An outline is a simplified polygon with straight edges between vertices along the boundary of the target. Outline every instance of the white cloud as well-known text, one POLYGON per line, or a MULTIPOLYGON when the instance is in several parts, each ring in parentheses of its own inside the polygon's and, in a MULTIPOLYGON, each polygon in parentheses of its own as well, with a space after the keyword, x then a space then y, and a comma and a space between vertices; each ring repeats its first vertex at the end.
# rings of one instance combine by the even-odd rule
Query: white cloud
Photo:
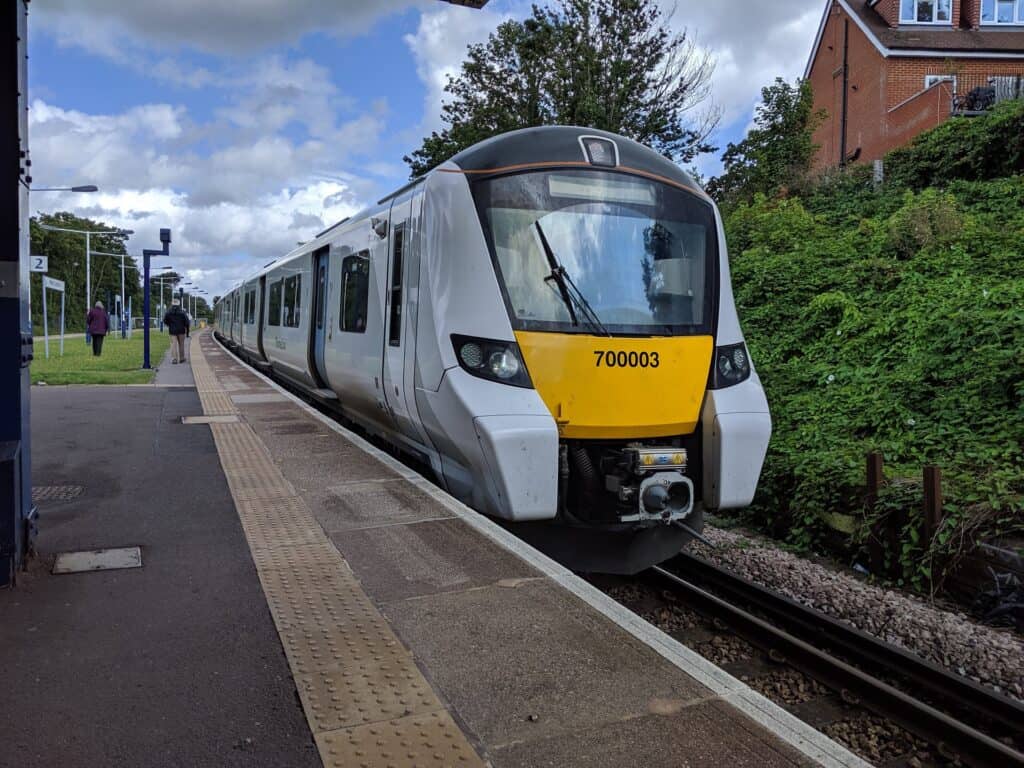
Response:
POLYGON ((282 44, 294 44, 309 32, 324 31, 340 37, 358 35, 370 29, 379 19, 403 9, 431 4, 431 0, 252 0, 241 3, 194 0, 49 0, 33 13, 33 22, 54 35, 61 44, 75 46, 119 61, 127 58, 126 49, 165 49, 185 47, 219 55, 252 52, 282 44))
POLYGON ((404 41, 412 53, 416 62, 418 76, 427 88, 424 105, 424 117, 421 128, 425 135, 442 127, 440 112, 448 77, 458 75, 469 44, 485 41, 501 22, 513 17, 512 13, 499 13, 488 9, 476 10, 458 6, 437 7, 439 9, 422 13, 416 34, 405 35, 404 41))

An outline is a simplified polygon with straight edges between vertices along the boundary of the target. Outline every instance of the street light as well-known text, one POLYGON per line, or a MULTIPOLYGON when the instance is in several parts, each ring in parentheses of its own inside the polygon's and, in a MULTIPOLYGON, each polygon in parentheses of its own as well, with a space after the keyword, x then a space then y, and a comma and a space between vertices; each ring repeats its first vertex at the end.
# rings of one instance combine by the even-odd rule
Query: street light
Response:
POLYGON ((40 188, 34 187, 30 188, 30 192, 54 192, 67 191, 79 193, 86 193, 97 192, 98 190, 97 185, 81 185, 83 186, 62 187, 40 188))
MULTIPOLYGON (((124 229, 105 231, 82 230, 59 227, 43 223, 39 223, 40 227, 46 230, 67 232, 79 234, 84 234, 86 239, 86 279, 85 283, 86 301, 86 311, 88 311, 91 305, 91 276, 90 253, 90 237, 92 234, 105 235, 130 235, 134 234, 134 230, 124 229)), ((87 327, 86 330, 86 342, 88 345, 90 338, 87 327)))

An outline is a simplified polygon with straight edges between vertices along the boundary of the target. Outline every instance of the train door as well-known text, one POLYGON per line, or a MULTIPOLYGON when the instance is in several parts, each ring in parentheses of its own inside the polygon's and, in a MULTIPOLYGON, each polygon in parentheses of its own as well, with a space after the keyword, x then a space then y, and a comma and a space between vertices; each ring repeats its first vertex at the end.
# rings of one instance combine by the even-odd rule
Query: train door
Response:
POLYGON ((324 386, 328 380, 325 361, 325 346, 328 333, 327 311, 329 279, 329 246, 325 246, 313 253, 313 273, 314 277, 312 284, 313 295, 311 305, 313 309, 313 331, 310 335, 312 347, 312 368, 320 386, 324 386))
POLYGON ((415 342, 414 335, 407 333, 405 320, 406 276, 409 260, 407 254, 411 224, 411 203, 408 198, 400 202, 393 203, 390 215, 388 261, 384 311, 385 319, 382 380, 386 406, 393 418, 397 428, 407 436, 420 441, 421 437, 412 422, 406 396, 405 375, 405 353, 407 348, 411 349, 415 342))
POLYGON ((256 345, 260 355, 263 360, 267 359, 263 346, 264 324, 266 300, 266 275, 259 277, 258 290, 258 317, 256 335, 256 345))

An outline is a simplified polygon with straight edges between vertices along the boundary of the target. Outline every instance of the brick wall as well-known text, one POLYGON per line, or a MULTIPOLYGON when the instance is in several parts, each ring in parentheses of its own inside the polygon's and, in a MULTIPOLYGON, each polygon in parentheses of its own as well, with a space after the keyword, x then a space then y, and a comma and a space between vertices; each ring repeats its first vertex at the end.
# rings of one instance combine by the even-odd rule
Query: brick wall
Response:
POLYGON ((960 16, 961 26, 966 29, 975 28, 980 27, 981 0, 961 0, 960 5, 961 5, 960 16))
POLYGON ((887 72, 887 109, 892 109, 924 89, 926 75, 962 75, 966 81, 975 81, 981 78, 998 75, 1024 75, 1024 62, 1001 59, 961 59, 955 60, 947 58, 894 58, 889 58, 887 72))
POLYGON ((900 0, 881 0, 873 9, 887 22, 890 27, 895 27, 899 25, 900 5, 900 0))
POLYGON ((872 160, 882 157, 891 150, 909 143, 917 135, 938 125, 948 119, 952 108, 953 90, 952 84, 943 82, 937 84, 913 97, 888 113, 884 129, 874 140, 871 146, 865 148, 862 154, 864 160, 872 160))
POLYGON ((815 168, 833 167, 840 163, 842 119, 842 76, 844 24, 848 21, 849 33, 849 83, 847 119, 847 152, 852 153, 860 146, 872 143, 881 129, 881 122, 886 111, 886 93, 885 60, 856 24, 838 4, 834 4, 826 23, 821 42, 810 72, 810 80, 815 96, 815 110, 825 109, 827 116, 815 133, 814 140, 819 149, 815 162, 815 168))
MULTIPOLYGON (((845 21, 849 21, 849 82, 846 139, 847 154, 851 155, 859 148, 858 162, 869 162, 906 143, 919 133, 944 121, 950 114, 952 86, 944 84, 925 91, 925 75, 958 75, 965 84, 992 75, 1024 75, 1024 62, 996 59, 968 59, 891 57, 886 60, 839 5, 833 1, 809 76, 815 99, 815 110, 825 110, 827 116, 814 134, 814 142, 819 147, 813 167, 822 169, 839 165, 841 159, 843 30, 845 21)), ((981 0, 964 0, 965 4, 978 4, 981 0)))

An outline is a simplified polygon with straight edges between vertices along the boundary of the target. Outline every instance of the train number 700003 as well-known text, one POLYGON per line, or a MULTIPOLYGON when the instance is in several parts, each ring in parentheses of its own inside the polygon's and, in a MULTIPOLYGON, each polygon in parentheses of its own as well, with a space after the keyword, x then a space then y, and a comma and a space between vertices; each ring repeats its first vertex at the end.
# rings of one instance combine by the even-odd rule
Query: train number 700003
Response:
POLYGON ((599 367, 603 366, 609 368, 658 368, 660 364, 659 352, 616 351, 612 350, 595 350, 594 354, 596 359, 595 366, 599 367))

